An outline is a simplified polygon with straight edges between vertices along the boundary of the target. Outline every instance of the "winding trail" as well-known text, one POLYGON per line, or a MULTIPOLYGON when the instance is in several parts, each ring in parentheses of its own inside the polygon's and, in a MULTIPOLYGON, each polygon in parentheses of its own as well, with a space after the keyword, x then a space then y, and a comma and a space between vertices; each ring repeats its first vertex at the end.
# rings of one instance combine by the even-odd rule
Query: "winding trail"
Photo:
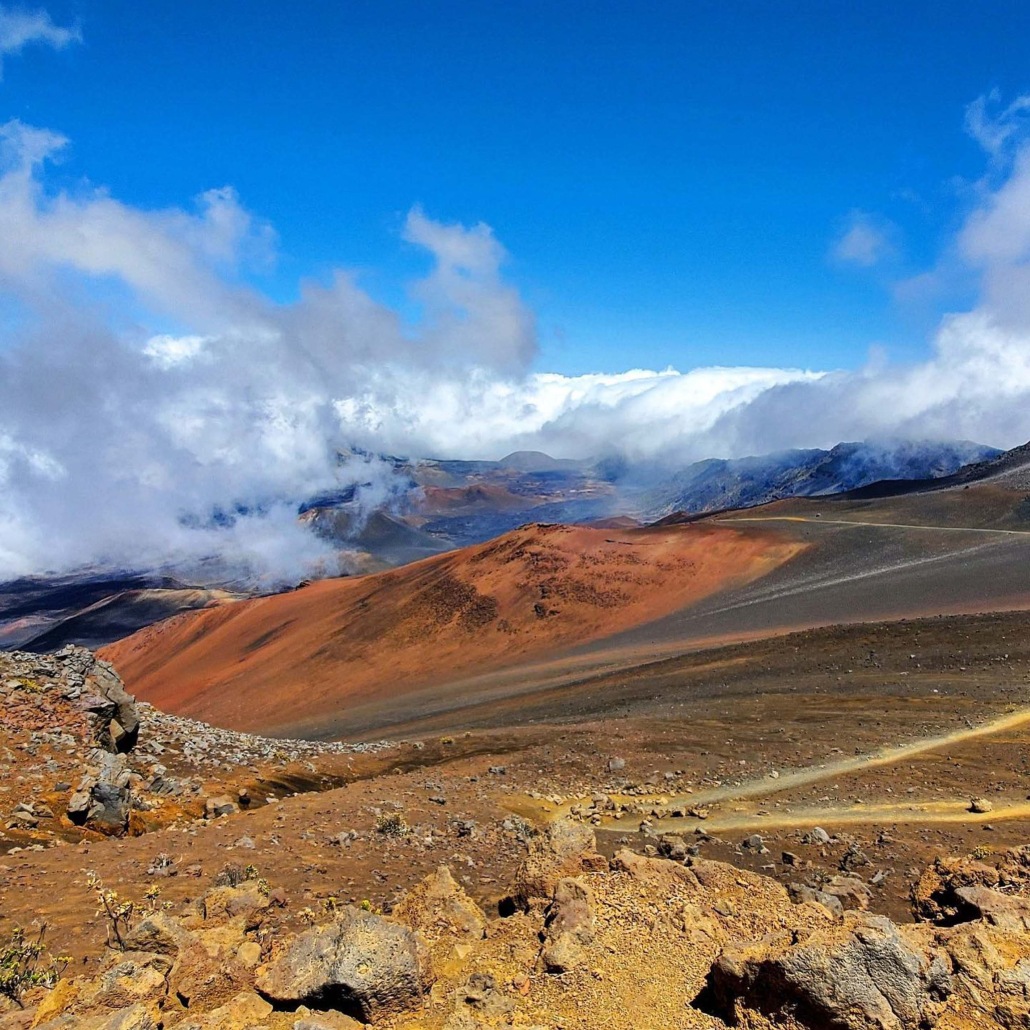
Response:
POLYGON ((696 805, 771 796, 778 793, 840 776, 895 764, 940 748, 994 735, 1030 723, 1030 708, 1022 708, 1017 711, 974 727, 932 737, 922 738, 904 745, 884 748, 862 755, 782 773, 776 779, 764 778, 736 786, 728 786, 671 798, 667 805, 696 805))
MULTIPOLYGON (((1030 707, 1025 707, 977 726, 915 740, 900 746, 884 747, 865 754, 781 773, 775 779, 768 776, 740 784, 725 785, 684 795, 611 795, 612 799, 625 805, 649 805, 669 809, 695 810, 728 803, 767 799, 794 789, 842 776, 895 765, 941 748, 985 738, 1030 724, 1030 707)), ((751 810, 715 813, 704 819, 693 816, 663 818, 652 822, 654 832, 683 832, 701 828, 708 832, 849 823, 978 823, 1030 817, 1030 803, 996 806, 988 816, 969 811, 969 799, 922 801, 908 799, 894 803, 855 803, 848 806, 786 807, 774 812, 751 810)), ((534 808, 549 819, 562 815, 580 801, 572 798, 557 807, 545 799, 525 805, 520 798, 519 809, 534 808)), ((602 826, 618 826, 620 822, 605 816, 602 826)))
POLYGON ((712 520, 721 523, 744 523, 777 522, 810 523, 818 525, 836 525, 860 527, 912 530, 922 530, 941 532, 1018 536, 1030 536, 1030 530, 1019 530, 982 527, 969 527, 916 524, 906 524, 852 520, 832 519, 798 516, 755 516, 751 517, 717 517, 712 520))
MULTIPOLYGON (((811 828, 818 826, 913 823, 918 824, 981 824, 1030 818, 1030 802, 996 807, 987 815, 970 812, 967 801, 936 801, 932 802, 909 802, 898 804, 857 804, 850 807, 799 808, 760 815, 753 813, 730 814, 710 817, 703 825, 706 832, 715 833, 781 828, 811 828)), ((656 832, 683 832, 685 820, 679 819, 656 820, 653 827, 656 832)))

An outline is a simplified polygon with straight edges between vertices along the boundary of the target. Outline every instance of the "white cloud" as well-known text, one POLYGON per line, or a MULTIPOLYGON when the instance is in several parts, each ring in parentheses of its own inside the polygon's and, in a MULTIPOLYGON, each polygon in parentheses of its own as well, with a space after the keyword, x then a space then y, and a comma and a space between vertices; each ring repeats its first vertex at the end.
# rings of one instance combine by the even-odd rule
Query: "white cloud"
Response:
POLYGON ((866 213, 854 210, 849 217, 847 225, 834 244, 831 250, 831 255, 837 262, 854 264, 864 267, 871 267, 894 255, 895 249, 893 241, 896 231, 891 224, 883 220, 878 220, 866 213))
POLYGON ((1003 153, 1007 145, 1024 133, 1030 116, 1030 95, 1022 95, 1016 98, 1008 105, 996 113, 992 113, 992 109, 997 108, 1001 100, 1001 92, 996 89, 979 97, 966 107, 965 126, 969 135, 980 144, 989 155, 996 158, 1003 153))
POLYGON ((424 314, 415 327, 365 292, 354 274, 340 269, 324 282, 304 284, 298 302, 280 305, 245 285, 238 268, 274 256, 274 234, 227 189, 208 192, 189 210, 141 211, 97 190, 67 194, 47 187, 47 162, 66 142, 57 134, 10 121, 0 132, 0 313, 18 311, 0 347, 0 577, 101 561, 138 566, 216 555, 241 574, 268 583, 288 581, 326 567, 327 551, 294 517, 298 500, 357 483, 369 504, 397 490, 388 465, 372 460, 337 461, 337 449, 352 446, 413 456, 497 457, 521 447, 572 457, 617 453, 674 466, 708 456, 730 457, 879 436, 965 438, 1011 446, 1030 438, 1030 233, 1022 214, 1030 205, 1028 144, 1010 139, 1010 158, 995 167, 996 184, 984 184, 954 248, 983 284, 980 303, 943 321, 927 360, 906 367, 879 360, 859 371, 756 368, 641 369, 573 376, 531 372, 536 353, 533 315, 503 274, 505 251, 488 227, 440 224, 416 208, 406 222, 403 239, 427 252, 432 268, 410 287, 424 314))
POLYGON ((68 28, 55 25, 46 11, 42 10, 33 11, 12 9, 6 6, 0 6, 0 75, 2 75, 2 62, 5 55, 17 55, 27 46, 33 44, 44 44, 60 50, 74 42, 81 42, 81 31, 76 27, 68 28))

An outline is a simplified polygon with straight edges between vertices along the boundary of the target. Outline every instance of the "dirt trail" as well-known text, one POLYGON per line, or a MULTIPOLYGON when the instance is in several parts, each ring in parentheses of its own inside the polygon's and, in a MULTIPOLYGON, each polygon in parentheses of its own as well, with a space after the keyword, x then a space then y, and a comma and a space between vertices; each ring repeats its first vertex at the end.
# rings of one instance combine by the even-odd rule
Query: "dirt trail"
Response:
POLYGON ((737 786, 722 787, 672 799, 670 803, 694 805, 768 796, 835 777, 895 764, 937 749, 1000 733, 1030 723, 1030 708, 1025 708, 975 727, 914 741, 904 745, 884 748, 863 755, 780 774, 776 780, 767 778, 737 786))
MULTIPOLYGON (((611 795, 620 804, 651 805, 669 809, 695 810, 735 802, 772 798, 815 783, 898 764, 938 750, 997 735, 1030 724, 1030 707, 1025 707, 977 726, 915 740, 901 746, 889 746, 858 756, 779 773, 775 778, 765 777, 740 784, 726 785, 682 795, 611 795)), ((652 827, 655 832, 680 832, 702 828, 707 832, 840 823, 929 822, 970 823, 1030 817, 1030 804, 1003 805, 992 809, 989 816, 969 811, 969 797, 955 799, 872 804, 856 803, 845 808, 838 805, 785 809, 779 812, 749 810, 743 807, 734 812, 702 818, 691 816, 653 820, 652 827)), ((543 799, 534 807, 551 815, 567 811, 578 803, 575 799, 556 807, 543 799)))
POLYGON ((879 522, 820 518, 797 516, 756 516, 752 517, 719 517, 713 520, 719 523, 754 523, 777 522, 810 523, 821 525, 837 525, 861 527, 915 530, 925 530, 937 532, 965 533, 1016 536, 1029 536, 1030 531, 979 527, 951 526, 879 522))
MULTIPOLYGON (((829 827, 852 825, 916 823, 921 824, 973 824, 979 826, 988 823, 1030 818, 1030 803, 994 807, 989 815, 971 812, 968 801, 912 802, 876 805, 865 804, 848 807, 816 807, 758 815, 752 812, 712 817, 704 823, 705 832, 712 833, 759 831, 763 829, 829 827)), ((654 821, 653 830, 659 833, 672 832, 683 833, 684 819, 667 819, 654 821)))

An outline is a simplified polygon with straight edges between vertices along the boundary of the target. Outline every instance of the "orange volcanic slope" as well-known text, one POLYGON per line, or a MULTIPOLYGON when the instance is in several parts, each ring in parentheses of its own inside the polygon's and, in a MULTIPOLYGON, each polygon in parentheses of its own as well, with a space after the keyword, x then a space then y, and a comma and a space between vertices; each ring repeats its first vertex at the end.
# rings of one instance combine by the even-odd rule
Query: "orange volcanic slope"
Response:
POLYGON ((513 665, 521 658, 596 639, 667 614, 717 590, 757 578, 793 556, 803 546, 772 534, 703 525, 621 530, 531 524, 491 541, 380 574, 318 582, 296 591, 184 615, 147 628, 102 650, 103 656, 114 663, 131 691, 162 709, 238 729, 267 731, 336 714, 348 704, 377 700, 402 705, 406 692, 464 674, 513 665))

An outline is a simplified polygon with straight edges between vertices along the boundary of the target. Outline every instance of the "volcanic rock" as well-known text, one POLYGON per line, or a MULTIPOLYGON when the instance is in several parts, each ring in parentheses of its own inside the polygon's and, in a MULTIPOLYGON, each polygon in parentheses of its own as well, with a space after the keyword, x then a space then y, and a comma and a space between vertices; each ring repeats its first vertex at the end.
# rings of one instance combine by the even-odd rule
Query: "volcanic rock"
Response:
POLYGON ((433 980, 425 947, 412 930, 374 914, 349 906, 330 924, 314 928, 295 939, 278 960, 258 977, 257 986, 262 995, 278 1004, 306 1003, 317 1008, 336 1009, 367 1022, 381 1015, 402 1011, 418 1004, 433 980))
POLYGON ((583 963, 583 946, 592 942, 594 920, 592 895, 588 885, 574 878, 563 878, 556 886, 554 897, 548 911, 545 927, 545 944, 540 958, 547 972, 566 972, 583 963))
POLYGON ((526 908, 535 905, 541 907, 550 903, 559 880, 590 870, 601 870, 607 868, 607 861, 597 853, 595 834, 589 827, 566 818, 556 820, 548 825, 545 831, 531 838, 528 843, 528 853, 516 875, 513 898, 519 907, 526 908))
POLYGON ((904 934, 887 917, 848 913, 840 930, 817 932, 798 944, 789 936, 764 940, 756 944, 726 948, 711 969, 709 981, 712 997, 722 1016, 735 1025, 742 1020, 744 1009, 771 1015, 792 1013, 800 1025, 815 1030, 916 1030, 933 1024, 942 1002, 952 991, 951 963, 946 953, 921 934, 904 934))

